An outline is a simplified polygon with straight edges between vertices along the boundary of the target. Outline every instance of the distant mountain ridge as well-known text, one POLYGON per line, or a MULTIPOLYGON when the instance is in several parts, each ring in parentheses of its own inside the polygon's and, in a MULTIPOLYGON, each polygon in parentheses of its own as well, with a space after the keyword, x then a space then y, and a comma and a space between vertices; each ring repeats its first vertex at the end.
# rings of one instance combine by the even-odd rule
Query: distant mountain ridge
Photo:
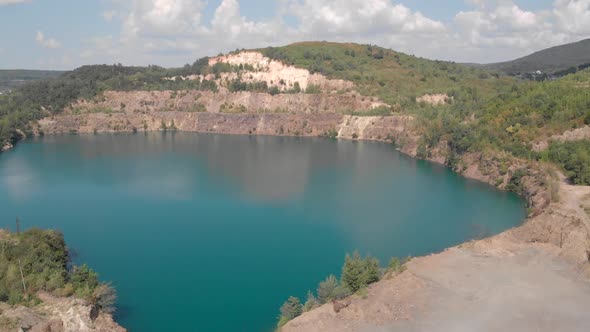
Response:
POLYGON ((11 90, 15 88, 28 82, 43 79, 53 78, 58 76, 64 73, 64 71, 35 70, 9 69, 0 69, 0 93, 11 90))
POLYGON ((533 73, 540 71, 545 74, 562 76, 590 66, 590 39, 586 39, 578 42, 557 46, 542 50, 521 58, 511 61, 497 63, 487 64, 480 66, 486 69, 500 71, 510 75, 533 73))

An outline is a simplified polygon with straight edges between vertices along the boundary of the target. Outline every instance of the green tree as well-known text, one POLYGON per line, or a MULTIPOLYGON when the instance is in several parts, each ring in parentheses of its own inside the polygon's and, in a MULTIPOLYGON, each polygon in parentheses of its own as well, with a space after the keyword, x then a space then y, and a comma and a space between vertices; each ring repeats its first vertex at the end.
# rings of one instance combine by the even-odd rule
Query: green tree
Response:
POLYGON ((281 307, 280 310, 281 315, 280 316, 278 326, 281 327, 289 321, 299 316, 303 313, 303 307, 299 299, 299 298, 291 296, 281 307))
POLYGON ((341 284, 353 293, 366 286, 379 280, 380 276, 379 261, 373 257, 367 257, 363 259, 356 250, 352 255, 346 255, 344 265, 342 269, 341 284))
POLYGON ((318 296, 318 300, 322 303, 327 303, 337 298, 339 294, 340 290, 340 286, 338 280, 334 275, 329 275, 324 281, 320 282, 317 291, 318 296))
POLYGON ((379 281, 381 272, 380 274, 379 262, 377 258, 371 257, 366 257, 364 260, 364 269, 362 277, 362 282, 365 286, 379 281))
POLYGON ((109 285, 111 284, 102 284, 95 288, 92 298, 91 302, 101 311, 108 313, 113 313, 115 310, 115 306, 117 298, 116 292, 114 288, 109 285))
POLYGON ((388 267, 388 271, 390 271, 396 273, 401 272, 402 268, 402 265, 400 259, 396 257, 392 257, 389 263, 388 267))
POLYGON ((348 288, 353 293, 359 290, 364 284, 363 276, 364 274, 364 262, 359 254, 356 250, 352 255, 347 254, 345 258, 345 262, 342 270, 341 281, 342 285, 348 288))
POLYGON ((308 291, 306 301, 303 307, 303 309, 306 313, 307 312, 311 310, 320 305, 320 303, 319 301, 314 295, 311 291, 308 291))

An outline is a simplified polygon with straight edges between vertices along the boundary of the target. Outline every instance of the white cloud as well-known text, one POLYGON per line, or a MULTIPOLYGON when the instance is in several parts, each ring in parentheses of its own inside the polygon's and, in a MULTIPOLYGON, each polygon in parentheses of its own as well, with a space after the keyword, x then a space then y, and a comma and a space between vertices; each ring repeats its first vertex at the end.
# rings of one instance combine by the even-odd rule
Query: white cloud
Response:
POLYGON ((176 36, 194 33, 199 28, 201 12, 205 4, 199 1, 185 0, 135 0, 124 21, 123 28, 123 36, 127 38, 144 37, 168 36, 172 35, 176 36))
POLYGON ((0 6, 8 5, 17 4, 28 2, 30 2, 30 0, 0 0, 0 6))
POLYGON ((528 11, 521 8, 510 0, 469 0, 476 7, 471 11, 458 13, 453 20, 455 34, 453 51, 446 56, 461 61, 472 61, 489 62, 512 59, 544 48, 587 38, 590 33, 590 0, 555 0, 552 10, 528 11))
MULTIPOLYGON (((443 23, 429 18, 402 5, 392 3, 388 0, 346 0, 342 1, 328 0, 283 0, 279 2, 279 9, 274 17, 262 20, 251 20, 242 15, 239 0, 222 0, 210 21, 203 21, 202 14, 205 5, 204 1, 182 0, 135 0, 130 3, 120 1, 117 10, 123 18, 121 34, 112 46, 121 50, 120 58, 112 61, 129 61, 155 62, 167 65, 178 65, 183 62, 191 62, 198 57, 235 49, 282 45, 297 41, 315 39, 367 42, 398 47, 411 52, 413 46, 418 47, 418 36, 429 41, 429 47, 436 46, 446 29, 443 23), (284 21, 285 14, 294 17, 300 22, 296 27, 288 26, 284 21)), ((85 52, 88 61, 90 52, 85 52)))
POLYGON ((299 27, 300 31, 309 33, 341 34, 354 34, 358 35, 371 34, 387 35, 403 33, 424 32, 438 32, 446 29, 442 23, 428 18, 417 12, 413 12, 402 4, 394 4, 388 0, 305 0, 301 2, 297 1, 292 3, 291 8, 295 16, 299 18, 301 23, 299 27))
POLYGON ((40 45, 46 48, 54 49, 62 47, 61 46, 61 44, 56 40, 52 38, 46 38, 43 32, 41 31, 37 31, 35 41, 40 45))
POLYGON ((101 14, 102 18, 106 21, 112 21, 115 17, 117 14, 117 12, 113 10, 108 10, 110 11, 103 11, 101 14))
MULTIPOLYGON (((87 40, 85 48, 79 52, 79 62, 142 64, 153 63, 168 66, 177 66, 205 55, 212 55, 234 49, 282 45, 304 40, 322 40, 345 41, 376 44, 413 54, 433 58, 460 61, 490 62, 511 59, 547 47, 578 40, 590 35, 590 0, 555 0, 552 7, 542 11, 531 11, 519 6, 512 0, 466 0, 471 9, 460 12, 449 22, 438 21, 393 0, 279 0, 274 17, 252 20, 242 15, 239 0, 222 0, 210 20, 203 19, 206 0, 110 0, 113 9, 102 13, 103 18, 108 21, 121 17, 121 32, 116 36, 100 37, 87 40), (287 16, 292 24, 285 23, 287 16)), ((41 33, 43 44, 59 46, 58 41, 45 39, 41 33)))
POLYGON ((558 26, 565 32, 581 36, 586 36, 590 35, 590 0, 576 0, 572 1, 564 0, 555 0, 555 7, 553 13, 557 19, 558 26))

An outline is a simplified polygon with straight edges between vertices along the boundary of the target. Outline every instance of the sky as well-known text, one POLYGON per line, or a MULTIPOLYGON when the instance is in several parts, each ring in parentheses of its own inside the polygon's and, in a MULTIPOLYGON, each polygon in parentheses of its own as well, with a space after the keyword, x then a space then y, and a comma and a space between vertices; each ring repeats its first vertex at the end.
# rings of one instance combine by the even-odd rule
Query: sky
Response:
POLYGON ((426 58, 464 62, 488 63, 509 60, 549 47, 590 38, 590 0, 295 0, 4 0, 0 0, 0 68, 53 69, 72 69, 85 64, 107 64, 179 66, 193 62, 198 58, 237 49, 287 45, 293 42, 315 40, 340 41, 374 44, 426 58))

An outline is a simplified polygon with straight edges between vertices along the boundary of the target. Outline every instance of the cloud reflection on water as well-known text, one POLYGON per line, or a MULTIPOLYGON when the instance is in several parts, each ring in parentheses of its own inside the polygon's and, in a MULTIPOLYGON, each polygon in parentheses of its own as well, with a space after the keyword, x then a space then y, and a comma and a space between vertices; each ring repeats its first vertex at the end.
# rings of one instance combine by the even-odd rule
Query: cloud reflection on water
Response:
POLYGON ((7 158, 2 163, 2 168, 0 172, 0 180, 3 185, 6 186, 8 193, 11 195, 13 199, 20 201, 30 198, 35 192, 37 186, 36 182, 38 179, 38 175, 28 163, 29 161, 24 158, 14 156, 11 158, 7 158))
MULTIPOLYGON (((84 192, 86 186, 104 187, 106 192, 129 197, 147 198, 155 201, 173 200, 196 201, 205 198, 219 197, 218 204, 223 210, 226 198, 239 197, 241 204, 266 208, 280 206, 301 224, 307 223, 327 227, 351 244, 350 250, 357 248, 391 248, 390 241, 396 241, 400 251, 413 245, 405 242, 413 236, 394 239, 400 234, 410 234, 423 241, 436 243, 441 232, 446 232, 450 218, 481 221, 448 236, 461 239, 491 230, 482 226, 489 219, 490 191, 482 185, 459 179, 443 167, 418 161, 395 152, 392 146, 378 143, 342 141, 338 142, 322 139, 252 136, 213 135, 186 133, 148 133, 150 134, 122 135, 55 136, 45 137, 39 147, 44 162, 57 163, 46 168, 61 170, 49 177, 54 181, 68 177, 84 179, 80 192, 84 192)), ((8 158, 5 167, 12 170, 1 180, 11 187, 12 196, 30 194, 34 181, 47 181, 36 177, 27 166, 27 161, 8 158)), ((499 199, 494 201, 500 207, 504 202, 499 199)))

